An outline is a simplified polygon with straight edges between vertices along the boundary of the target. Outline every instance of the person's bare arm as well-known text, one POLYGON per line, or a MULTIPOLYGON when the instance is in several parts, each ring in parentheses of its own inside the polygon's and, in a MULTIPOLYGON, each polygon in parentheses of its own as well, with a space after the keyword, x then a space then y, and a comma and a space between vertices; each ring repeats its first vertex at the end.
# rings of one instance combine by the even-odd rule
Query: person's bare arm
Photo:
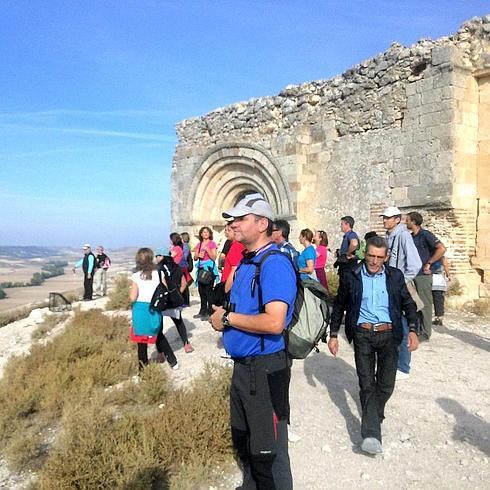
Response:
POLYGON ((352 258, 353 257, 356 250, 357 250, 358 246, 359 243, 357 239, 351 239, 349 243, 349 246, 346 254, 348 258, 352 258))
POLYGON ((428 262, 424 265, 423 272, 426 274, 430 274, 430 269, 432 264, 437 261, 445 254, 446 250, 445 246, 440 242, 436 244, 436 248, 434 254, 430 257, 428 262))
POLYGON ((306 268, 303 268, 298 271, 300 272, 308 274, 309 274, 313 273, 314 269, 314 260, 310 259, 307 259, 306 262, 307 265, 306 268))
POLYGON ((137 284, 133 281, 131 281, 130 291, 129 292, 129 296, 131 303, 134 303, 137 299, 139 291, 138 288, 137 284))
POLYGON ((212 249, 206 248, 208 254, 211 260, 215 261, 217 257, 217 249, 215 248, 210 248, 212 249))
MULTIPOLYGON (((257 315, 249 315, 232 312, 229 313, 228 320, 233 327, 250 333, 267 334, 273 334, 277 335, 284 331, 288 305, 281 301, 274 301, 265 305, 265 312, 257 315)), ((226 311, 223 307, 213 306, 214 311, 209 320, 213 328, 217 331, 223 331, 222 317, 226 311)))
POLYGON ((183 293, 187 287, 187 283, 185 278, 183 274, 181 278, 180 292, 183 293))

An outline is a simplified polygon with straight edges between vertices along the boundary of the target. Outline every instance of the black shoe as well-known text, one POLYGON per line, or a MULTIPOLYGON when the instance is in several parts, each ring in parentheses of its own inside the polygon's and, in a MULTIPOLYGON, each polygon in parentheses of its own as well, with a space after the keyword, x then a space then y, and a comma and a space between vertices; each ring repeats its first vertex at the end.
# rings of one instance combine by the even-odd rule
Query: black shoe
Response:
POLYGON ((419 335, 419 341, 420 343, 424 342, 428 342, 429 340, 429 336, 427 334, 423 333, 419 335))
POLYGON ((193 318, 202 318, 206 317, 206 314, 204 313, 199 312, 199 313, 193 316, 193 318))

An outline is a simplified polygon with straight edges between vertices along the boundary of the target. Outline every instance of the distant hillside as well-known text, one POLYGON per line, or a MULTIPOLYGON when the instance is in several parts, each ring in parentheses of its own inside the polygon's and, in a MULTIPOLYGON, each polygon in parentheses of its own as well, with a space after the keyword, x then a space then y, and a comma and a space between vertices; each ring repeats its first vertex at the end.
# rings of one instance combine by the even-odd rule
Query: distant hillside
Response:
POLYGON ((47 258, 55 256, 59 256, 73 253, 74 251, 68 247, 62 247, 58 248, 54 247, 32 246, 0 246, 0 258, 9 259, 24 259, 26 260, 38 258, 47 258))

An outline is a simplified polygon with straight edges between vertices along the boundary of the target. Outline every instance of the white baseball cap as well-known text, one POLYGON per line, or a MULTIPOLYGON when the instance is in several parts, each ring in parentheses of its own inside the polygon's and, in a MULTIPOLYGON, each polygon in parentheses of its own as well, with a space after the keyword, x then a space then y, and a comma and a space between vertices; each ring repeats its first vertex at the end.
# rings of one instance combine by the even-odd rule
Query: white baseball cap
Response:
POLYGON ((259 193, 255 193, 246 196, 237 203, 236 206, 222 213, 222 215, 225 219, 241 217, 252 214, 274 220, 274 215, 271 206, 265 199, 263 195, 259 193))
POLYGON ((87 249, 91 248, 90 244, 85 243, 83 246, 83 249, 87 249))
POLYGON ((384 209, 384 211, 379 215, 382 217, 391 217, 395 216, 402 215, 402 213, 398 207, 391 206, 384 209))

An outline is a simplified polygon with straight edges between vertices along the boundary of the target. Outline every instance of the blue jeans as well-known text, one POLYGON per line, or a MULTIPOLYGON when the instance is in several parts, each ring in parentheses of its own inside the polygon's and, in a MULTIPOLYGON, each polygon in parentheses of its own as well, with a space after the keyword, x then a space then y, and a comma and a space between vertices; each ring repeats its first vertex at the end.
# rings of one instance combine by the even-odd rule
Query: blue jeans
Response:
POLYGON ((408 339, 409 329, 408 322, 405 316, 403 314, 402 317, 403 339, 399 348, 398 366, 398 370, 399 370, 407 374, 410 372, 411 354, 408 349, 408 339))

